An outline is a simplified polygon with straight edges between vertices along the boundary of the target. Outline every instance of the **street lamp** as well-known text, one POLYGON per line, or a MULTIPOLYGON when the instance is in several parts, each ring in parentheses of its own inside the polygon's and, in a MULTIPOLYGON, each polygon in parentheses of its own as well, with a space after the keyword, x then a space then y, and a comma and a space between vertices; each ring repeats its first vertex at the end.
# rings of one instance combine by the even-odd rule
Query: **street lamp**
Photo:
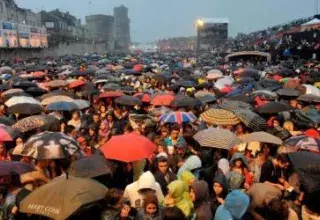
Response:
POLYGON ((197 36, 197 51, 198 55, 200 51, 200 31, 203 27, 204 25, 204 21, 202 19, 198 19, 196 20, 197 36))

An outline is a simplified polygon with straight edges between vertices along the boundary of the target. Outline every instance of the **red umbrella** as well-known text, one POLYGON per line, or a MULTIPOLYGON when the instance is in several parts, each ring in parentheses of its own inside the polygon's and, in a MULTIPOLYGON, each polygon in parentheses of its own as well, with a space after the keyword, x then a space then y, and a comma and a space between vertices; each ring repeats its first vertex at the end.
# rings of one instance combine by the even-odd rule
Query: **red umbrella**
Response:
POLYGON ((124 95, 124 93, 120 91, 107 91, 105 92, 99 95, 101 96, 98 97, 103 98, 112 98, 119 97, 124 95))
POLYGON ((136 64, 133 68, 133 70, 138 72, 142 72, 143 68, 143 65, 141 64, 136 64))
POLYGON ((151 95, 147 93, 137 93, 133 95, 134 97, 138 98, 143 102, 150 103, 151 101, 151 95))
POLYGON ((81 80, 76 80, 69 83, 69 88, 71 89, 79 87, 85 85, 85 82, 81 80))
POLYGON ((0 126, 0 141, 3 142, 8 141, 12 141, 13 139, 9 133, 5 128, 5 126, 0 126))
POLYGON ((174 99, 174 96, 170 94, 161 94, 157 95, 152 99, 151 104, 155 105, 156 106, 170 106, 171 101, 175 100, 174 99))
POLYGON ((147 138, 143 136, 135 134, 126 134, 124 135, 113 136, 105 145, 103 145, 100 149, 103 153, 107 159, 111 159, 126 162, 131 162, 141 160, 149 157, 156 149, 156 145, 147 138))

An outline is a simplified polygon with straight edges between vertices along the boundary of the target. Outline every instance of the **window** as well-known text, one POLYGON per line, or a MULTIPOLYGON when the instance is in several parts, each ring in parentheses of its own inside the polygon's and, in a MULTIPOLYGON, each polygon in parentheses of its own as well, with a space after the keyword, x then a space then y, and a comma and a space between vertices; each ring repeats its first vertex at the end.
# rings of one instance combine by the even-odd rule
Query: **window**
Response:
POLYGON ((4 2, 1 1, 0 4, 0 12, 4 12, 4 2))

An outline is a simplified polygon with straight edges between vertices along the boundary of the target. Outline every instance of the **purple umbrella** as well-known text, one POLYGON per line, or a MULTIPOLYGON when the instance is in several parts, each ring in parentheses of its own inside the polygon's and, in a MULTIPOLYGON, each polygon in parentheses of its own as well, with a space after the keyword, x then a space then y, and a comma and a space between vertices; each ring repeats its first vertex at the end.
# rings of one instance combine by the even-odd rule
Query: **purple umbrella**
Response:
POLYGON ((28 164, 20 162, 12 161, 1 161, 0 164, 0 176, 3 176, 10 175, 12 171, 13 172, 19 174, 23 174, 34 170, 32 166, 28 164))

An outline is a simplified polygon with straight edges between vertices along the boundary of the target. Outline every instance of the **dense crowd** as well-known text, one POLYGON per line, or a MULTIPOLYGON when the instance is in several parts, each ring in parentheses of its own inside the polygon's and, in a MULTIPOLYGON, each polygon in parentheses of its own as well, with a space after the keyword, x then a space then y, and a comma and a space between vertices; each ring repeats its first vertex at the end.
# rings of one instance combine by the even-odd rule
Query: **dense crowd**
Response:
POLYGON ((320 219, 320 207, 318 201, 320 190, 319 156, 320 148, 319 123, 320 83, 319 62, 301 61, 294 63, 290 61, 276 62, 233 61, 229 63, 215 60, 211 62, 173 54, 112 55, 102 56, 88 54, 84 56, 69 56, 57 58, 34 59, 18 63, 2 62, 0 69, 1 76, 0 137, 0 219, 96 219, 111 220, 122 219, 155 220, 168 219, 227 220, 267 219, 310 220, 320 219))

